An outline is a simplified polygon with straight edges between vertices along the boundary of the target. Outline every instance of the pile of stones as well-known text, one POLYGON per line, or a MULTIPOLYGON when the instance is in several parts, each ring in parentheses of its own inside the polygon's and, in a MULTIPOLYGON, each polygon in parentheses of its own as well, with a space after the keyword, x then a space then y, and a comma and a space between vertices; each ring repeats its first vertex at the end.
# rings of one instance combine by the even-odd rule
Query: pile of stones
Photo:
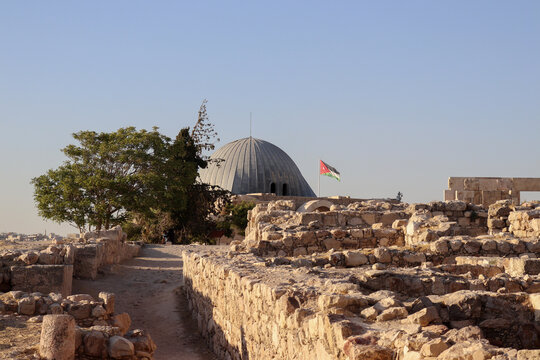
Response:
POLYGON ((124 359, 151 360, 156 347, 149 334, 137 329, 129 331, 131 320, 128 313, 114 314, 115 295, 111 293, 100 292, 98 300, 87 294, 70 295, 64 298, 60 293, 51 293, 47 295, 39 293, 26 293, 19 291, 12 291, 0 295, 0 309, 3 316, 26 317, 28 322, 37 323, 42 323, 42 331, 39 352, 42 359, 124 359))

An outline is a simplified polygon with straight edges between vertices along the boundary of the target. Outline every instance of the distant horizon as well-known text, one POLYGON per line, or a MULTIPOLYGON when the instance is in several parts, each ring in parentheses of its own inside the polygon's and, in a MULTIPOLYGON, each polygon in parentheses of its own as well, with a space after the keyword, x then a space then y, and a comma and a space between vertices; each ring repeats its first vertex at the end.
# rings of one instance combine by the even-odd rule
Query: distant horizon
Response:
MULTIPOLYGON (((3 46, 0 64, 0 132, 6 136, 0 141, 0 231, 72 233, 71 227, 44 221, 37 215, 30 179, 60 165, 65 159, 60 149, 73 142, 71 134, 80 130, 111 131, 128 126, 149 129, 157 125, 163 133, 173 138, 182 127, 194 125, 202 99, 208 99, 208 115, 221 139, 217 146, 251 135, 277 145, 292 158, 313 190, 317 189, 318 161, 323 160, 341 172, 341 183, 329 178, 321 179, 321 196, 337 194, 359 198, 395 197, 401 191, 407 203, 442 200, 449 176, 540 177, 540 106, 540 46, 535 46, 540 29, 540 1, 525 0, 516 4, 503 1, 408 2, 296 2, 276 1, 271 3, 162 1, 154 3, 121 0, 113 2, 67 2, 40 3, 6 2, 0 4, 0 36, 3 46)), ((533 199, 540 199, 540 193, 522 194, 533 199)))

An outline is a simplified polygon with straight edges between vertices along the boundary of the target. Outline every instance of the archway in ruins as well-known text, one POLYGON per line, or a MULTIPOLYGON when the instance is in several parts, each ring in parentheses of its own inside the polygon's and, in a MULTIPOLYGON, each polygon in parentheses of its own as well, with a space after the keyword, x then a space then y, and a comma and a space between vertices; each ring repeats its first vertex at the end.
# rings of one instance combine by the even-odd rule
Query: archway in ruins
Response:
POLYGON ((297 210, 297 212, 324 212, 329 211, 331 206, 334 204, 327 200, 312 200, 307 202, 300 206, 297 210))

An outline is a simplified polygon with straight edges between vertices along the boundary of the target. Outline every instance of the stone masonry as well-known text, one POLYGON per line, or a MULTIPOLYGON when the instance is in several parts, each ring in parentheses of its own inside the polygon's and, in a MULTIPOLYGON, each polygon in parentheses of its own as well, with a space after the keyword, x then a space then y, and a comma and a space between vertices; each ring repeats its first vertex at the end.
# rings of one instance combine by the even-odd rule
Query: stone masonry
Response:
POLYGON ((257 205, 251 212, 244 242, 234 241, 230 247, 189 246, 184 253, 184 290, 202 333, 221 359, 314 359, 401 360, 424 359, 457 360, 485 359, 502 360, 540 359, 540 236, 537 229, 539 203, 517 205, 502 201, 487 207, 457 200, 424 204, 402 204, 371 201, 327 206, 325 211, 306 211, 293 202, 284 200, 257 205))
POLYGON ((444 201, 455 200, 460 200, 476 204, 482 204, 486 207, 500 200, 509 200, 516 205, 520 204, 520 191, 540 191, 540 178, 507 178, 485 177, 450 177, 448 181, 448 190, 444 191, 444 201))

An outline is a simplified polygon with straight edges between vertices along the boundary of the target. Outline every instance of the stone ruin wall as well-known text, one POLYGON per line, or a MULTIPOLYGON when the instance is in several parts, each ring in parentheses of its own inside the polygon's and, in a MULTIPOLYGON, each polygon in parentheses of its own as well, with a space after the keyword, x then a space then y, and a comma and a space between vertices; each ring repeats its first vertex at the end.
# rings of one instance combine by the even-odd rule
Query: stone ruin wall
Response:
POLYGON ((42 343, 47 334, 55 339, 56 345, 62 344, 63 352, 54 347, 43 345, 39 348, 44 359, 112 359, 125 358, 141 360, 152 359, 156 346, 149 334, 139 329, 130 330, 131 320, 128 313, 115 314, 115 295, 111 293, 100 292, 98 300, 87 294, 72 295, 65 297, 58 293, 52 292, 47 295, 37 292, 29 293, 21 291, 10 291, 0 295, 0 313, 25 318, 29 322, 43 322, 42 337, 42 343), (52 319, 63 316, 69 321, 62 324, 71 324, 73 336, 70 340, 67 336, 68 330, 64 327, 47 320, 48 317, 52 319), (66 343, 71 343, 71 349, 66 351, 66 343))
POLYGON ((110 230, 85 233, 81 238, 52 245, 41 251, 33 250, 27 250, 23 251, 13 250, 4 251, 0 253, 0 291, 5 292, 16 290, 28 292, 58 292, 65 296, 71 295, 72 278, 95 279, 100 269, 108 265, 115 264, 138 255, 141 245, 126 241, 126 234, 122 232, 121 227, 110 230))
POLYGON ((203 334, 221 358, 244 359, 296 358, 301 359, 439 359, 443 360, 496 359, 540 359, 540 333, 540 235, 537 231, 539 203, 516 205, 501 200, 488 208, 460 201, 434 202, 427 204, 394 204, 371 202, 332 206, 329 212, 296 212, 295 204, 284 200, 258 205, 250 212, 245 242, 235 242, 228 250, 193 249, 184 253, 185 291, 203 334))
POLYGON ((348 206, 334 205, 328 212, 297 212, 294 203, 282 200, 267 204, 259 204, 248 213, 248 223, 245 242, 246 246, 259 249, 264 255, 295 256, 330 250, 369 248, 412 245, 423 242, 430 242, 442 236, 450 236, 463 235, 475 236, 488 233, 487 224, 488 212, 483 207, 459 201, 443 202, 434 202, 427 204, 411 204, 368 201, 349 204, 348 206))
POLYGON ((250 253, 221 253, 197 250, 184 253, 185 289, 192 311, 196 314, 200 329, 220 359, 355 359, 359 360, 382 359, 448 359, 473 359, 472 354, 479 353, 486 359, 497 356, 501 359, 527 359, 531 356, 540 356, 540 351, 521 349, 525 346, 537 347, 537 333, 534 320, 533 295, 525 293, 503 293, 475 290, 464 290, 449 277, 445 295, 435 295, 442 284, 435 282, 428 287, 424 280, 433 277, 428 274, 423 278, 414 274, 350 271, 345 272, 338 267, 316 268, 311 266, 283 265, 275 267, 250 253))
POLYGON ((512 204, 518 205, 521 203, 520 198, 520 191, 540 191, 540 178, 510 178, 488 177, 450 177, 448 181, 448 190, 444 191, 444 201, 456 200, 460 200, 476 204, 482 204, 486 207, 500 200, 510 200, 512 204))
POLYGON ((71 295, 73 277, 88 279, 95 279, 99 271, 108 265, 116 264, 138 255, 141 245, 126 241, 126 235, 119 226, 111 230, 85 233, 80 238, 57 242, 43 250, 5 251, 0 254, 1 273, 0 290, 0 310, 1 316, 15 317, 31 322, 43 323, 39 352, 43 359, 124 359, 151 360, 156 347, 149 334, 139 329, 129 331, 131 323, 129 313, 114 314, 115 294, 101 292, 97 300, 86 294, 71 295))

